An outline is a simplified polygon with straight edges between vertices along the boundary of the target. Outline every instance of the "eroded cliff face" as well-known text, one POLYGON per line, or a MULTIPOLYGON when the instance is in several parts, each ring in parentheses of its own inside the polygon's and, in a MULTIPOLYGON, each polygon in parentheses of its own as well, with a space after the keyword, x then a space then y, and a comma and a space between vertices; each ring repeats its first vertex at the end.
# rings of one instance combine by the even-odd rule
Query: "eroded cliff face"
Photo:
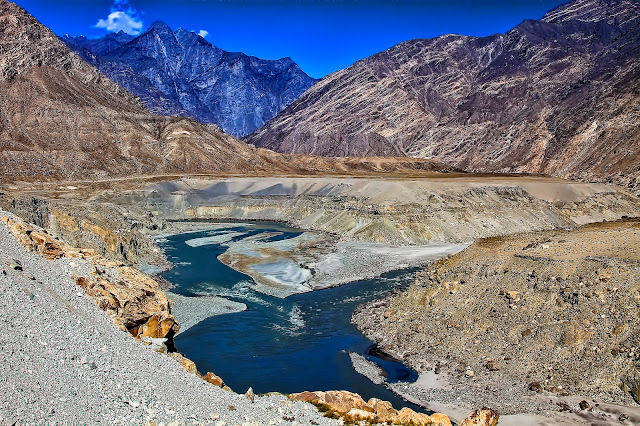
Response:
POLYGON ((250 143, 282 152, 294 152, 321 155, 403 155, 434 158, 468 171, 541 173, 590 181, 613 182, 637 190, 640 177, 638 164, 640 69, 637 46, 640 42, 640 4, 634 0, 603 2, 592 0, 576 0, 553 10, 540 21, 526 20, 508 33, 481 38, 453 35, 407 41, 325 77, 264 127, 245 139, 250 143))
POLYGON ((154 231, 163 226, 161 222, 155 221, 141 212, 139 216, 129 214, 128 209, 106 204, 92 203, 82 200, 57 200, 45 197, 19 194, 9 195, 0 194, 0 208, 18 215, 26 221, 44 229, 51 235, 60 239, 72 247, 84 247, 108 259, 129 264, 137 264, 145 259, 162 265, 165 259, 150 239, 140 231, 154 231))
POLYGON ((624 216, 639 216, 640 212, 637 197, 610 186, 595 184, 584 184, 552 179, 466 176, 455 178, 442 176, 438 178, 417 180, 405 179, 262 178, 200 179, 186 178, 119 194, 105 194, 97 200, 123 206, 137 206, 155 217, 167 219, 214 219, 218 218, 282 220, 299 227, 337 234, 343 239, 403 244, 422 244, 434 242, 464 242, 483 237, 546 229, 571 228, 581 224, 605 220, 614 220, 624 216))
POLYGON ((178 330, 178 325, 171 313, 172 303, 163 292, 157 282, 134 268, 104 258, 91 249, 75 248, 50 235, 44 230, 15 218, 3 217, 2 219, 20 242, 31 251, 37 252, 50 260, 62 258, 85 259, 94 268, 86 274, 73 276, 74 282, 95 301, 99 308, 107 312, 117 326, 138 338, 159 338, 169 340, 170 346, 173 337, 178 330))

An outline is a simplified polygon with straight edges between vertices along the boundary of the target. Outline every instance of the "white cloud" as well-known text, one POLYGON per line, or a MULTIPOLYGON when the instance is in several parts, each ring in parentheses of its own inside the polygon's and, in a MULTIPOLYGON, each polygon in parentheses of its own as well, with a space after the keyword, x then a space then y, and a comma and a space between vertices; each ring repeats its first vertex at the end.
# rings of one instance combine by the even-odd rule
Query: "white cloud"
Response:
POLYGON ((143 26, 143 21, 137 17, 137 11, 129 6, 129 0, 113 0, 113 4, 110 13, 106 19, 99 19, 97 23, 93 26, 96 28, 103 28, 109 31, 116 32, 121 31, 135 36, 140 34, 143 26))
POLYGON ((206 37, 209 33, 208 31, 201 29, 197 34, 202 37, 205 38, 206 38, 206 37))

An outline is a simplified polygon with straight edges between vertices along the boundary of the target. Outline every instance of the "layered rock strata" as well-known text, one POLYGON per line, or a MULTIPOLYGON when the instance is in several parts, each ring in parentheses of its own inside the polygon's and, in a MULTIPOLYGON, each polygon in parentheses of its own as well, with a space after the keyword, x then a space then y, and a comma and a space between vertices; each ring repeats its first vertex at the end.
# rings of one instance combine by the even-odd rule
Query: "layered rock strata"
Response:
POLYGON ((107 312, 117 326, 138 338, 164 338, 170 341, 178 330, 178 325, 171 313, 171 302, 162 291, 157 282, 135 269, 103 258, 93 250, 74 248, 51 236, 45 231, 15 219, 5 217, 1 218, 20 242, 31 251, 37 252, 51 260, 62 258, 76 258, 88 260, 93 266, 93 271, 86 275, 72 277, 80 288, 86 292, 103 311, 107 312))
POLYGON ((583 184, 554 179, 518 177, 454 176, 441 175, 423 179, 281 178, 183 179, 116 194, 104 194, 95 200, 123 206, 137 206, 155 217, 167 219, 205 219, 228 218, 239 219, 284 220, 300 228, 317 230, 339 235, 341 239, 398 244, 424 244, 438 242, 464 242, 483 237, 554 228, 571 228, 586 223, 640 215, 638 200, 633 195, 614 187, 596 184, 583 184))

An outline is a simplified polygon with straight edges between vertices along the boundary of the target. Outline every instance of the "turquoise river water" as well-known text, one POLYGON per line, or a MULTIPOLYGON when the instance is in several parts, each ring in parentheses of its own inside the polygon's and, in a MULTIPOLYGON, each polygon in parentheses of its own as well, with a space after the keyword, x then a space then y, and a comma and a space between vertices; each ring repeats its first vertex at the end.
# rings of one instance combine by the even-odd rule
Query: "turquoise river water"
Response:
POLYGON ((228 267, 217 259, 231 242, 190 247, 186 241, 222 233, 237 232, 244 238, 251 236, 271 241, 295 237, 303 231, 271 222, 247 222, 242 224, 229 224, 229 228, 175 235, 162 239, 159 243, 175 266, 162 275, 175 286, 171 291, 185 296, 218 295, 247 304, 248 311, 210 317, 177 336, 175 342, 177 349, 195 362, 200 372, 215 371, 234 391, 243 392, 251 386, 256 393, 277 392, 290 393, 308 390, 346 390, 359 393, 366 399, 375 397, 392 402, 395 407, 407 406, 418 411, 425 411, 420 408, 402 400, 382 385, 376 385, 354 370, 347 352, 360 353, 383 368, 390 382, 415 381, 417 374, 399 362, 374 356, 367 352, 374 346, 350 321, 351 315, 357 305, 382 296, 400 285, 410 282, 414 271, 410 269, 390 272, 378 278, 353 282, 342 286, 295 295, 282 300, 251 290, 251 278, 228 267))

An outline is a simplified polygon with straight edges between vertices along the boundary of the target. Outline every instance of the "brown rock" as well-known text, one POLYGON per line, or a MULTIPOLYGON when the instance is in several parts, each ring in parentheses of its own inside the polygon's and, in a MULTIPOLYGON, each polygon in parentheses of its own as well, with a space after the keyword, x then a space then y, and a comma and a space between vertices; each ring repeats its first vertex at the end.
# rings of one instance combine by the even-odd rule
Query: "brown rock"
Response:
POLYGON ((209 372, 202 378, 206 381, 216 386, 221 388, 225 385, 222 379, 214 373, 210 372, 209 372))
POLYGON ((414 425, 424 426, 433 424, 431 416, 424 414, 418 413, 406 407, 404 407, 399 411, 397 416, 392 422, 397 424, 414 425))
POLYGON ((483 407, 482 409, 473 411, 468 417, 464 419, 460 422, 459 426, 496 426, 498 423, 499 416, 498 412, 487 407, 483 407))
POLYGON ((451 426, 451 422, 448 416, 442 413, 435 413, 430 416, 431 418, 432 424, 438 426, 451 426))
POLYGON ((310 402, 324 407, 342 416, 347 416, 351 419, 356 419, 368 420, 375 419, 379 421, 397 424, 428 425, 452 426, 447 415, 439 413, 429 416, 425 414, 417 413, 410 409, 405 407, 399 411, 395 410, 389 402, 373 398, 366 402, 357 394, 345 391, 310 392, 306 391, 301 393, 289 395, 291 399, 296 400, 310 402))
POLYGON ((590 404, 585 400, 582 400, 579 404, 580 409, 582 410, 586 410, 590 408, 590 404))
POLYGON ((543 388, 541 384, 538 382, 533 382, 528 385, 529 390, 539 393, 542 392, 543 388))
POLYGON ((374 409, 376 417, 381 421, 392 421, 392 419, 396 418, 398 414, 398 411, 394 409, 391 403, 387 401, 380 400, 376 398, 372 398, 366 403, 374 409))
POLYGON ((490 371, 497 371, 501 369, 501 368, 500 364, 496 361, 490 360, 491 361, 487 361, 486 366, 490 371))
POLYGON ((142 337, 163 338, 174 332, 176 322, 174 317, 166 312, 152 315, 145 324, 141 325, 138 329, 136 337, 142 337))
POLYGON ((176 352, 172 353, 167 354, 179 363, 182 368, 186 371, 190 373, 198 375, 197 367, 196 367, 195 363, 182 355, 176 352))

